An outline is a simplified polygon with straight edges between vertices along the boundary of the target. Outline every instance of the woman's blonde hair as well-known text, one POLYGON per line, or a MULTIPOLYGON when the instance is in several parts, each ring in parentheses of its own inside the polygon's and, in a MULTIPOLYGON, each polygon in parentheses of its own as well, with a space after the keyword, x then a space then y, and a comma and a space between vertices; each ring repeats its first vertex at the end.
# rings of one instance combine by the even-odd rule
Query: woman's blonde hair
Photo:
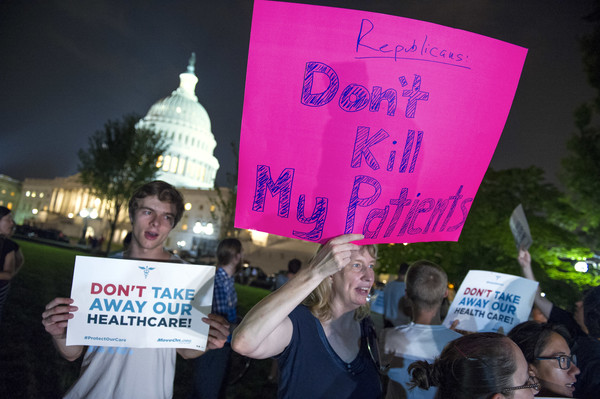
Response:
MULTIPOLYGON (((323 322, 331 319, 333 316, 331 311, 330 300, 332 293, 331 283, 329 278, 326 278, 315 288, 303 302, 304 305, 308 307, 313 315, 323 322)), ((370 306, 368 302, 366 304, 361 306, 355 311, 354 318, 357 320, 361 320, 370 314, 370 306)), ((377 261, 377 246, 373 244, 369 245, 365 245, 360 248, 361 251, 365 250, 377 261)), ((322 250, 323 246, 322 244, 318 249, 317 254, 322 250)))

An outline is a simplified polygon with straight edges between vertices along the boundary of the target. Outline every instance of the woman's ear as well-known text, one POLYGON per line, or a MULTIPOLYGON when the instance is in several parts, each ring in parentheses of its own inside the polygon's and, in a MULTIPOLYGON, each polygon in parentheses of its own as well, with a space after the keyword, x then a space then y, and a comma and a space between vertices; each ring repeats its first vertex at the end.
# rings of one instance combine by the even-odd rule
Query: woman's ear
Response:
POLYGON ((538 377, 537 376, 537 368, 532 364, 528 364, 528 371, 530 376, 538 377))
POLYGON ((499 393, 497 393, 490 399, 505 399, 505 396, 499 393))

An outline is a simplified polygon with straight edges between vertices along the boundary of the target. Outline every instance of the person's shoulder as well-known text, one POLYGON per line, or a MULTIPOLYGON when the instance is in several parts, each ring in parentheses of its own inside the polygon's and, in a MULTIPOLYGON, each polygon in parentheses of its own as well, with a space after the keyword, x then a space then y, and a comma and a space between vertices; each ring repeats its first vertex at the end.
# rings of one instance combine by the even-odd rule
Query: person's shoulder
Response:
POLYGON ((186 261, 177 255, 178 254, 171 253, 171 255, 169 261, 177 263, 190 264, 190 263, 186 261))
POLYGON ((416 323, 411 322, 411 323, 403 325, 401 325, 393 327, 389 327, 384 329, 384 334, 388 337, 393 338, 391 337, 395 337, 399 338, 404 336, 405 335, 410 333, 417 328, 418 329, 417 325, 414 324, 416 323))
POLYGON ((405 285, 405 283, 401 281, 394 280, 389 282, 388 282, 384 288, 384 292, 386 290, 393 290, 393 291, 397 290, 401 290, 405 285))
POLYGON ((290 313, 288 317, 293 320, 296 319, 300 319, 315 318, 315 317, 307 306, 303 304, 301 304, 294 308, 290 313))
POLYGON ((433 329, 434 334, 437 334, 436 333, 441 336, 447 337, 452 340, 457 338, 462 337, 462 334, 445 326, 441 325, 437 325, 435 329, 433 329))
POLYGON ((19 249, 19 247, 18 243, 7 237, 4 237, 0 236, 0 246, 4 246, 5 247, 5 251, 3 252, 10 252, 19 249))
POLYGON ((219 279, 221 280, 229 278, 229 276, 225 270, 221 267, 217 266, 215 272, 215 279, 219 279))

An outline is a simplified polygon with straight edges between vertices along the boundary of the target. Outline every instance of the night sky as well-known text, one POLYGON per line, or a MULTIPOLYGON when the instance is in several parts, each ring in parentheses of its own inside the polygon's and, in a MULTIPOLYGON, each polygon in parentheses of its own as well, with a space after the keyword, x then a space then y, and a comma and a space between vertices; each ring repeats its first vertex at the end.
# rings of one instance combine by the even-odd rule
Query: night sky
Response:
MULTIPOLYGON (((49 0, 27 1, 5 0, 0 3, 0 173, 17 179, 65 177, 77 173, 77 150, 87 147, 88 137, 103 126, 106 121, 133 112, 143 116, 155 101, 167 96, 178 87, 180 73, 185 71, 191 52, 196 52, 197 96, 210 115, 217 146, 215 153, 221 165, 217 178, 217 184, 226 184, 226 173, 234 173, 235 164, 230 144, 239 139, 252 8, 252 1, 67 1, 49 0)), ((548 179, 554 182, 566 150, 565 142, 574 131, 573 112, 578 105, 592 98, 593 92, 584 73, 577 39, 592 28, 583 18, 592 11, 593 0, 469 0, 439 1, 416 0, 302 2, 326 5, 336 5, 423 20, 477 33, 528 48, 528 55, 512 109, 491 165, 498 169, 536 165, 546 170, 548 179)))

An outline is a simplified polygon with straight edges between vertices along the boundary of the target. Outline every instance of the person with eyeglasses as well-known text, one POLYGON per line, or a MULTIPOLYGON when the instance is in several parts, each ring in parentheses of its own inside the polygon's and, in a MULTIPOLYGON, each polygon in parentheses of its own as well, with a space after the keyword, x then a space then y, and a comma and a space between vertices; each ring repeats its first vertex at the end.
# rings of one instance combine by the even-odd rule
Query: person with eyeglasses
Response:
POLYGON ((296 274, 294 278, 262 300, 250 310, 233 333, 232 346, 233 350, 245 356, 258 359, 274 357, 278 360, 280 379, 278 393, 278 398, 353 398, 360 399, 381 398, 382 390, 377 362, 377 352, 372 339, 373 329, 370 321, 368 300, 374 280, 374 267, 377 256, 377 247, 373 245, 358 245, 354 243, 365 237, 359 234, 349 234, 336 237, 320 248, 314 258, 296 274))
MULTIPOLYGON (((535 304, 548 319, 549 323, 562 325, 566 328, 573 340, 572 351, 577 357, 577 364, 581 372, 575 385, 574 397, 582 399, 597 399, 600 395, 600 338, 600 286, 585 291, 582 301, 576 301, 575 310, 573 314, 553 304, 546 296, 542 297, 540 287, 534 299, 535 304)), ((519 253, 518 261, 522 268, 524 277, 536 281, 532 269, 531 256, 527 250, 521 249, 519 253)))
POLYGON ((528 362, 530 373, 538 379, 541 385, 540 396, 553 397, 574 397, 575 384, 580 371, 572 357, 569 345, 570 337, 567 331, 563 326, 546 323, 540 323, 533 321, 528 321, 515 326, 508 335, 520 348, 528 362))
POLYGON ((438 388, 435 399, 533 399, 541 387, 534 377, 530 375, 527 362, 518 346, 512 341, 503 335, 496 333, 473 333, 456 339, 448 343, 438 357, 431 363, 424 361, 418 361, 411 364, 408 369, 411 376, 411 385, 424 389, 438 388))

